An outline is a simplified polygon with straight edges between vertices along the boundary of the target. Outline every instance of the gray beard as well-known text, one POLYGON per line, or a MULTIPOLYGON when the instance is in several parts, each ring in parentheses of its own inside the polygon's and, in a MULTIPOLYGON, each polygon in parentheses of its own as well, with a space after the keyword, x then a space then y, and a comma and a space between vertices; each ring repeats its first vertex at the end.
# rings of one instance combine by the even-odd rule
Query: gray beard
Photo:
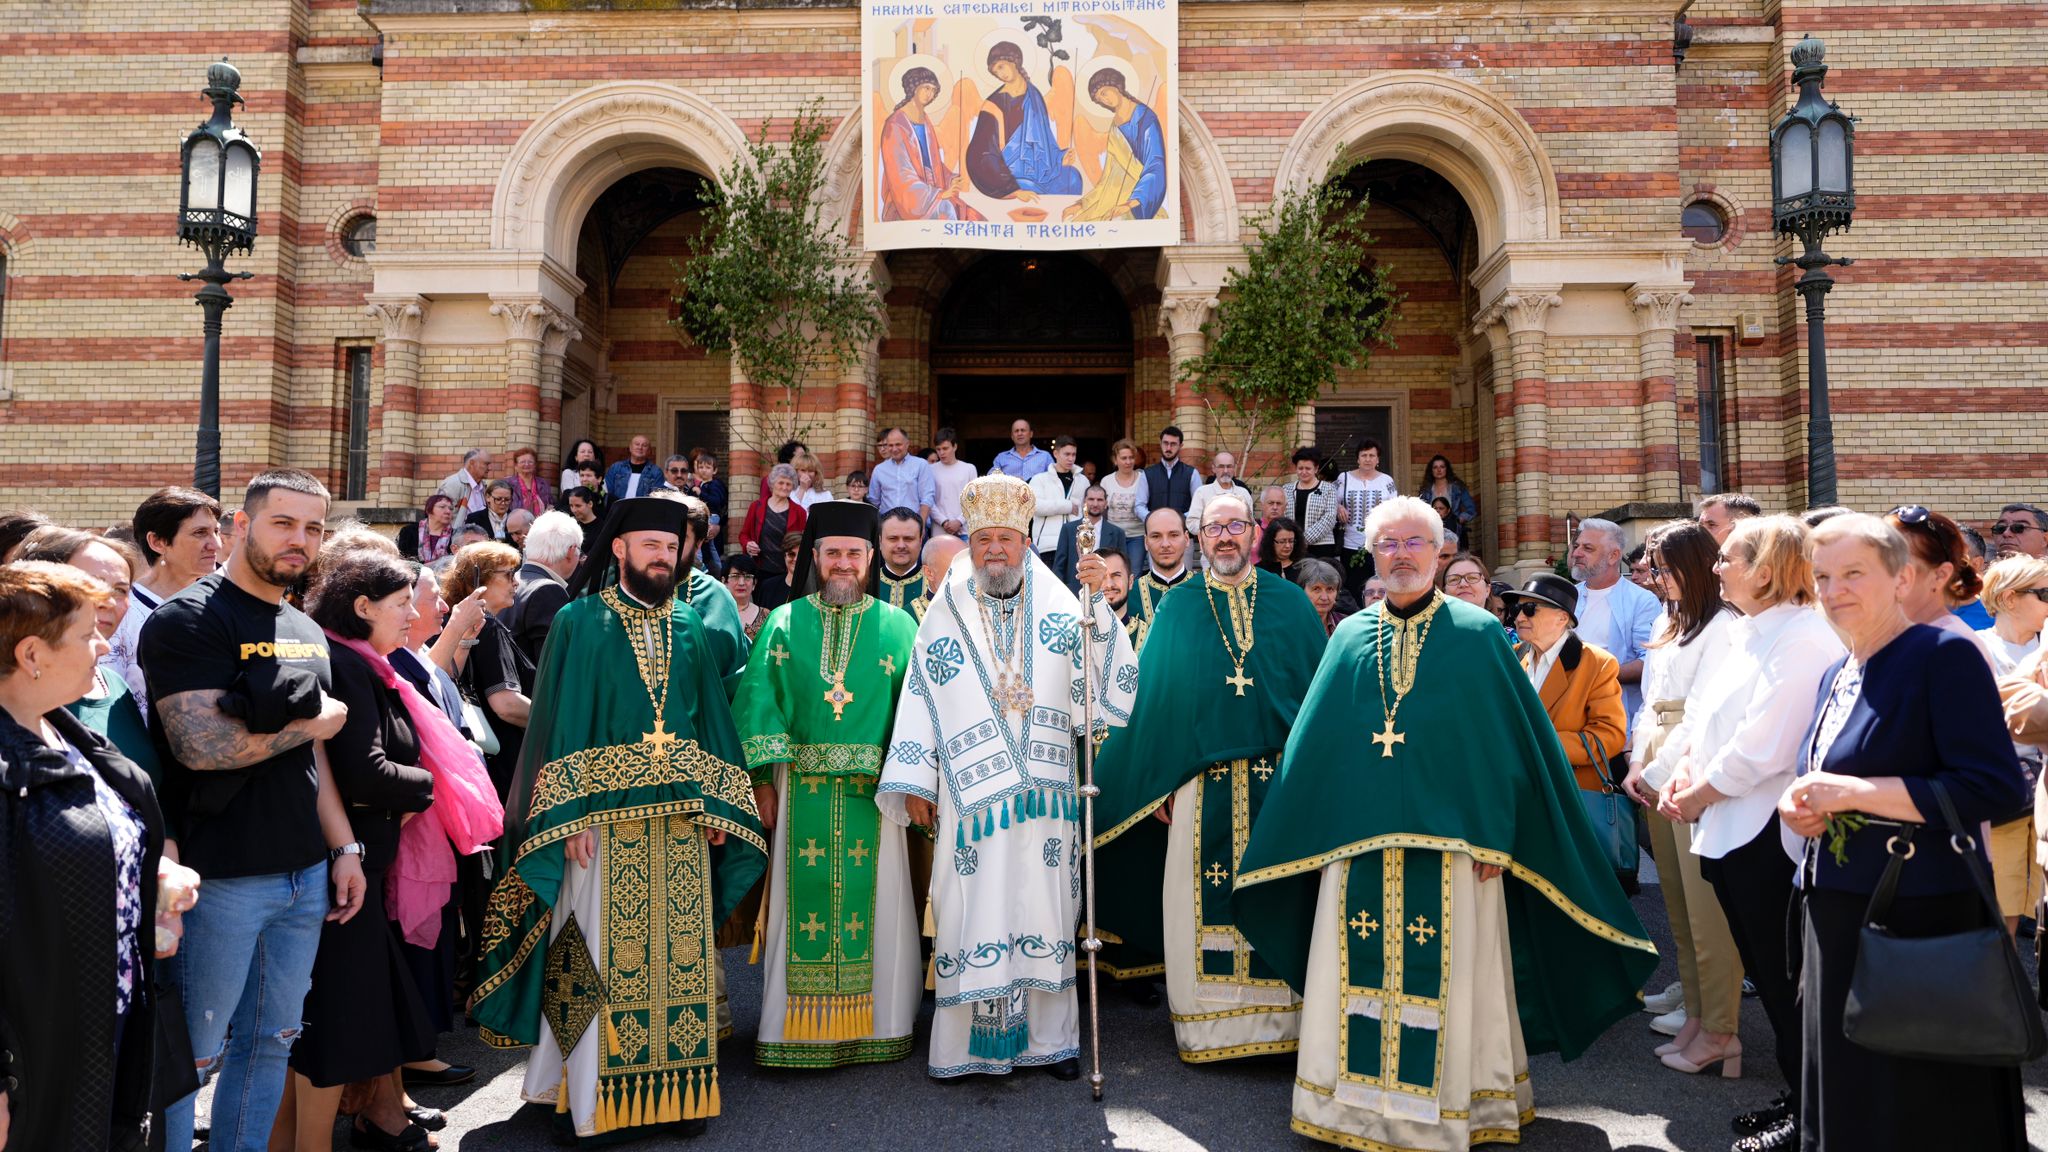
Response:
POLYGON ((999 599, 1006 599, 1016 595, 1020 591, 1024 578, 1024 571, 1021 565, 991 563, 976 569, 981 591, 986 595, 999 599))
POLYGON ((823 603, 837 607, 847 607, 858 603, 865 594, 859 583, 848 578, 829 579, 819 590, 817 594, 823 603))
POLYGON ((1236 556, 1228 558, 1213 555, 1209 557, 1209 568, 1214 574, 1227 578, 1234 578, 1245 569, 1248 562, 1246 555, 1241 551, 1236 556))

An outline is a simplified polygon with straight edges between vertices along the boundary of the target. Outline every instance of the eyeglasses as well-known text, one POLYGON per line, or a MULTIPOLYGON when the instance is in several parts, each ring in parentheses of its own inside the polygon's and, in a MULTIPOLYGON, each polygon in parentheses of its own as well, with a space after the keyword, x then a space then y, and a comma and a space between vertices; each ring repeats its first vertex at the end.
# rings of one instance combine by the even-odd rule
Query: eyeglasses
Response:
POLYGON ((1516 603, 1513 608, 1512 615, 1517 618, 1524 616, 1534 617, 1538 609, 1543 606, 1534 602, 1525 600, 1516 603))
POLYGON ((1908 505, 1895 508, 1890 515, 1902 524, 1912 525, 1925 524, 1931 515, 1926 507, 1918 505, 1908 505))
POLYGON ((1648 575, 1653 579, 1660 578, 1665 574, 1667 570, 1654 563, 1648 566, 1647 571, 1648 575))
POLYGON ((2048 587, 2022 589, 2019 594, 2031 596, 2044 603, 2048 603, 2048 587))
POLYGON ((1990 534, 1995 536, 2014 535, 2019 535, 2029 531, 2039 531, 2043 530, 2036 524, 2012 522, 2002 522, 1992 526, 1989 530, 1990 534))
POLYGON ((1214 540, 1220 539, 1226 532, 1233 537, 1243 536, 1252 526, 1248 520, 1233 520, 1225 523, 1203 525, 1200 530, 1201 535, 1207 539, 1214 540))
POLYGON ((1473 587, 1482 586, 1487 583, 1487 578, 1483 575, 1473 574, 1446 577, 1445 587, 1473 587))
POLYGON ((1411 537, 1404 540, 1385 538, 1374 541, 1373 550, 1382 556, 1393 556, 1403 552, 1414 553, 1423 553, 1437 550, 1437 546, 1428 539, 1421 537, 1411 537))

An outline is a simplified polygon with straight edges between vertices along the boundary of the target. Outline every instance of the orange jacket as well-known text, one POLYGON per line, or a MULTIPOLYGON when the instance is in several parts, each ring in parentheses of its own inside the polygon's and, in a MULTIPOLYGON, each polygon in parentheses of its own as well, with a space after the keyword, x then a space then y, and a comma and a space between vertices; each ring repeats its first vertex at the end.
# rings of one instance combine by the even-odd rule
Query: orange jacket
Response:
MULTIPOLYGON (((1628 730, 1616 658, 1600 647, 1583 643, 1575 634, 1567 637, 1538 694, 1553 724, 1581 789, 1600 789, 1603 785, 1588 754, 1589 746, 1611 760, 1624 752, 1628 730)), ((1524 643, 1519 652, 1525 671, 1539 655, 1524 643)))

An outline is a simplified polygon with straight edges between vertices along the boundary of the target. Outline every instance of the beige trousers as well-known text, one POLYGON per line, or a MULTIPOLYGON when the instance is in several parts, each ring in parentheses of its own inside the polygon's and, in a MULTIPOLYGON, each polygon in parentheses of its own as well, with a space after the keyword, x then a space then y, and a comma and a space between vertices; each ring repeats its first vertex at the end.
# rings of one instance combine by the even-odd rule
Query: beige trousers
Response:
POLYGON ((1738 1032, 1743 968, 1718 898, 1701 873, 1699 857, 1690 849, 1690 827, 1651 813, 1648 818, 1652 851, 1673 936, 1688 1018, 1698 1020, 1705 1031, 1730 1035, 1738 1032))

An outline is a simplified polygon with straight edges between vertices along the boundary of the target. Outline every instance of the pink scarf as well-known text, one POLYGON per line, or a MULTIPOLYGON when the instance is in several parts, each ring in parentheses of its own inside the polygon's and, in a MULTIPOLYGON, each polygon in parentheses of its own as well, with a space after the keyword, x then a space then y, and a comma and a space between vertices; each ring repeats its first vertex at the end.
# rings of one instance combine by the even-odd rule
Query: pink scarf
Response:
POLYGON ((406 942, 428 949, 438 944, 442 908, 447 904, 456 876, 456 853, 467 855, 483 850, 502 833, 504 812, 482 760, 445 715, 367 643, 327 632, 331 640, 363 656, 386 687, 398 690, 419 744, 420 764, 434 776, 434 796, 430 807, 402 825, 396 861, 387 877, 385 904, 387 916, 400 924, 406 942))

